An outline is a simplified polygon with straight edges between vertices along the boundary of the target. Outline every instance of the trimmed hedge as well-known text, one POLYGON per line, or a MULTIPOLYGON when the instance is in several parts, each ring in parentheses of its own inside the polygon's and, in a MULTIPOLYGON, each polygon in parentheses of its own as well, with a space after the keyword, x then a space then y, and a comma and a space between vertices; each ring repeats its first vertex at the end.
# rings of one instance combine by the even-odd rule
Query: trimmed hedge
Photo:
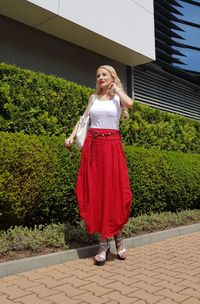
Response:
MULTIPOLYGON (((1 132, 0 151, 0 222, 1 228, 7 228, 14 225, 23 225, 32 226, 38 224, 46 224, 54 222, 63 222, 68 221, 73 224, 79 220, 79 215, 74 190, 79 162, 80 153, 74 146, 70 152, 66 150, 63 143, 64 136, 51 138, 42 136, 26 135, 22 133, 18 133, 14 134, 6 132, 1 132)), ((159 151, 155 149, 147 149, 139 147, 125 147, 125 151, 127 159, 131 184, 134 195, 134 201, 131 215, 135 216, 140 214, 152 212, 173 211, 196 208, 200 208, 200 155, 186 154, 179 152, 173 152, 159 151)))
POLYGON ((69 133, 76 123, 78 118, 85 108, 88 98, 92 91, 90 88, 87 88, 54 76, 48 76, 42 73, 38 73, 31 71, 19 68, 13 65, 0 64, 0 131, 18 132, 22 131, 27 134, 44 135, 59 135, 69 133))
MULTIPOLYGON (((60 78, 30 71, 16 67, 12 65, 0 64, 0 131, 18 132, 23 130, 26 134, 45 135, 69 135, 80 115, 82 114, 87 102, 88 96, 92 93, 92 89, 84 87, 60 78)), ((200 122, 182 116, 161 111, 150 107, 146 105, 135 102, 133 109, 130 112, 130 119, 122 121, 121 126, 121 132, 125 145, 132 145, 148 147, 155 147, 166 150, 200 153, 200 122)))
POLYGON ((178 152, 160 151, 156 149, 148 149, 141 147, 129 147, 131 146, 125 148, 131 185, 134 192, 134 205, 132 211, 132 216, 153 212, 173 211, 173 212, 182 210, 200 208, 200 155, 178 152))
POLYGON ((74 189, 76 174, 75 164, 78 163, 78 156, 72 160, 68 157, 63 144, 64 138, 56 138, 52 139, 40 136, 29 136, 22 133, 18 133, 14 134, 6 132, 1 132, 0 151, 0 226, 5 228, 14 225, 31 225, 69 220, 72 224, 78 215, 76 200, 74 196, 74 189))
POLYGON ((121 133, 125 144, 130 145, 142 146, 147 148, 154 147, 160 150, 177 151, 197 153, 200 154, 200 121, 195 120, 187 118, 183 116, 162 111, 158 109, 150 107, 141 103, 135 102, 134 105, 133 111, 130 112, 130 120, 123 120, 121 124, 121 133))

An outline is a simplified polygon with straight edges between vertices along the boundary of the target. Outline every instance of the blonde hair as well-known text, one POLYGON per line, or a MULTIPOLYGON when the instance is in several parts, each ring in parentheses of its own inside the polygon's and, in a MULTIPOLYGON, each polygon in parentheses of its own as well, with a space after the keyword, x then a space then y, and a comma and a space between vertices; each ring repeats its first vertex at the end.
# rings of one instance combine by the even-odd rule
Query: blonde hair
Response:
MULTIPOLYGON (((115 69, 112 66, 108 65, 102 65, 98 67, 96 73, 97 74, 99 69, 103 68, 107 70, 110 74, 114 81, 114 82, 120 90, 124 90, 123 87, 123 85, 120 79, 117 74, 115 69)), ((128 108, 122 108, 122 116, 120 117, 125 118, 129 118, 128 108)), ((101 88, 98 86, 98 82, 96 80, 96 93, 98 96, 101 92, 101 88)))

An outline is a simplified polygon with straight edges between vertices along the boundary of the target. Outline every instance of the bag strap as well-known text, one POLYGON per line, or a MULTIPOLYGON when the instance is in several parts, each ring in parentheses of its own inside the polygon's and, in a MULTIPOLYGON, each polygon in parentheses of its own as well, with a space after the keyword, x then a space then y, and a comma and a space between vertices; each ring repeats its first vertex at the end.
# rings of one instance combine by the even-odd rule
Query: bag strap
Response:
POLYGON ((90 110, 96 97, 96 94, 93 94, 88 108, 85 114, 86 115, 88 116, 90 112, 90 110))

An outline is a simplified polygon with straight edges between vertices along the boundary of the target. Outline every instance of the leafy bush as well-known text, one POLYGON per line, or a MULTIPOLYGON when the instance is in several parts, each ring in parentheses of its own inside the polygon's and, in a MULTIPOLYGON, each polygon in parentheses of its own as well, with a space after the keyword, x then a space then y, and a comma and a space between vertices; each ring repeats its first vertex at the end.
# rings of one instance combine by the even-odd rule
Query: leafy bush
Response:
MULTIPOLYGON (((53 135, 70 134, 80 115, 82 114, 87 102, 88 96, 92 93, 92 89, 74 83, 55 76, 48 76, 42 73, 38 73, 15 67, 14 65, 0 64, 0 131, 18 132, 22 131, 27 134, 44 135, 53 135)), ((130 112, 130 119, 122 121, 120 128, 125 145, 143 146, 147 148, 152 147, 159 149, 197 153, 200 153, 200 122, 182 116, 161 111, 143 104, 135 102, 133 108, 130 112)))
POLYGON ((121 126, 121 132, 125 145, 133 145, 147 147, 145 148, 155 147, 160 150, 179 151, 185 152, 200 153, 200 122, 196 120, 190 119, 183 116, 162 111, 137 102, 135 102, 133 108, 132 112, 130 112, 130 119, 122 121, 121 126))
POLYGON ((130 218, 128 223, 124 226, 123 233, 125 237, 130 237, 134 235, 168 229, 183 225, 195 224, 200 222, 200 210, 185 210, 176 213, 170 212, 154 213, 146 214, 138 216, 135 218, 130 218))
POLYGON ((69 220, 71 223, 76 222, 79 217, 78 212, 77 204, 74 193, 78 165, 80 152, 74 148, 73 155, 64 149, 64 138, 53 138, 32 136, 21 133, 15 133, 1 132, 0 153, 0 227, 9 227, 13 225, 38 225, 44 223, 56 222, 69 220))
POLYGON ((6 231, 0 234, 0 245, 4 245, 0 247, 0 254, 4 254, 9 251, 24 251, 39 252, 46 248, 51 248, 55 249, 58 248, 62 249, 66 249, 67 247, 65 243, 64 232, 64 224, 51 224, 53 225, 43 226, 44 225, 35 226, 33 229, 31 228, 19 226, 11 227, 6 231))
POLYGON ((42 138, 38 138, 35 136, 27 136, 22 133, 12 134, 1 132, 0 151, 0 221, 1 225, 9 226, 23 223, 25 222, 30 224, 37 223, 39 218, 42 222, 46 222, 49 211, 49 206, 48 199, 51 193, 57 171, 57 155, 50 146, 50 144, 42 138))
POLYGON ((56 135, 65 134, 71 131, 71 130, 76 123, 78 118, 83 111, 87 103, 88 97, 91 94, 92 90, 83 86, 78 85, 72 82, 53 76, 48 76, 42 73, 38 73, 19 68, 13 65, 0 64, 0 130, 3 131, 16 132, 23 131, 27 134, 44 135, 56 135))
POLYGON ((156 149, 147 149, 139 147, 126 147, 125 149, 129 170, 129 174, 134 196, 134 204, 132 210, 132 216, 151 212, 178 211, 191 208, 192 209, 200 207, 200 155, 196 155, 182 152, 176 152, 160 151, 156 149))
MULTIPOLYGON (((56 222, 64 222, 68 221, 72 224, 76 224, 80 219, 75 193, 75 186, 80 157, 80 153, 74 146, 69 152, 64 148, 64 136, 49 138, 50 137, 27 135, 20 133, 15 133, 1 132, 0 152, 0 227, 4 228, 16 225, 24 225, 31 226, 56 222)), ((129 169, 129 173, 132 190, 134 194, 133 206, 131 215, 134 216, 141 214, 153 212, 174 211, 192 208, 199 208, 200 204, 200 155, 190 154, 175 152, 159 151, 155 149, 147 149, 139 147, 125 147, 125 151, 129 169)))

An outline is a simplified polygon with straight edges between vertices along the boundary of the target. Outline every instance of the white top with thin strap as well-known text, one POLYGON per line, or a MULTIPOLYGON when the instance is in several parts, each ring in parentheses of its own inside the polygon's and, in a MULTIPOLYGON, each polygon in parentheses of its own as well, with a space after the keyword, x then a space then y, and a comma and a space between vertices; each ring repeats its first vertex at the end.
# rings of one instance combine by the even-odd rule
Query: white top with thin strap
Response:
POLYGON ((90 109, 91 125, 90 127, 93 128, 108 129, 112 129, 119 130, 119 122, 121 114, 122 108, 121 110, 120 99, 118 95, 115 95, 113 99, 109 100, 101 100, 96 97, 98 96, 96 96, 90 109))

